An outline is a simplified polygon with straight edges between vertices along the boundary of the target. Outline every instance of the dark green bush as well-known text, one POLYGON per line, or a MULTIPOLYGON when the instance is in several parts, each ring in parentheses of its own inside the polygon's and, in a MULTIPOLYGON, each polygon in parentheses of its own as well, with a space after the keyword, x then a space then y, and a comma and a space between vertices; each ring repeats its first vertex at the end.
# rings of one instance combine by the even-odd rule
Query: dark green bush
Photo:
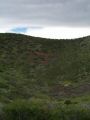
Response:
POLYGON ((72 104, 71 100, 65 100, 64 104, 68 105, 72 104))

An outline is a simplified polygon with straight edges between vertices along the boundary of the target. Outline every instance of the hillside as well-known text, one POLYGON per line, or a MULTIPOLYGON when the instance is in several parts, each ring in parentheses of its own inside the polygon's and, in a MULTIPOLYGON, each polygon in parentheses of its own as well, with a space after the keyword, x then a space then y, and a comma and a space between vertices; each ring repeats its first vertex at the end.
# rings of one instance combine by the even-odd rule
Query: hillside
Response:
POLYGON ((4 34, 0 34, 0 101, 3 102, 7 102, 18 98, 29 99, 33 97, 40 98, 44 98, 61 99, 66 97, 70 97, 88 95, 90 94, 90 36, 78 39, 72 40, 53 40, 38 38, 17 34, 14 34, 6 33, 4 34))

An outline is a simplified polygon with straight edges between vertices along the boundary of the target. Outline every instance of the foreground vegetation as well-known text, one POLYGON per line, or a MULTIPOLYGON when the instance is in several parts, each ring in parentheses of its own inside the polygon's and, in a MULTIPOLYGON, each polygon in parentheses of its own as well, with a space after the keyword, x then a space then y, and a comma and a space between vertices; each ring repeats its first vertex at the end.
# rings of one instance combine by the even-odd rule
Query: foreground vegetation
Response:
POLYGON ((53 40, 38 38, 34 38, 34 37, 16 34, 4 33, 6 34, 0 34, 0 120, 73 120, 90 120, 90 115, 89 117, 90 109, 90 36, 78 39, 72 40, 53 40))
POLYGON ((52 101, 48 101, 37 99, 33 99, 29 101, 23 100, 16 100, 10 103, 3 106, 1 112, 1 116, 0 120, 73 120, 71 119, 76 120, 90 120, 90 106, 89 106, 85 104, 81 104, 76 102, 72 102, 69 100, 67 100, 61 103, 61 102, 52 101))

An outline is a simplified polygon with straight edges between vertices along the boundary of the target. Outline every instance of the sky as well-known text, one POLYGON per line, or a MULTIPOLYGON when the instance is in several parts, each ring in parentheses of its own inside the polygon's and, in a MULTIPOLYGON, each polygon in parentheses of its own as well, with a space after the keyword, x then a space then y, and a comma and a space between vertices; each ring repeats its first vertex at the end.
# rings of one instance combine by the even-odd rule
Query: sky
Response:
POLYGON ((0 0, 0 32, 4 33, 7 32, 18 33, 22 33, 28 35, 39 37, 50 38, 55 38, 60 39, 65 38, 76 38, 85 36, 90 35, 90 0, 0 0))

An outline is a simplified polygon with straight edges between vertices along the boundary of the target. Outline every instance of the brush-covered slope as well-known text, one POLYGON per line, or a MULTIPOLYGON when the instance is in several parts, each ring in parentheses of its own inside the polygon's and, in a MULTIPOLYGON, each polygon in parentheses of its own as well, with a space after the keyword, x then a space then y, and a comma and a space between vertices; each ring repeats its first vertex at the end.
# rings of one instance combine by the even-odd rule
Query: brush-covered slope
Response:
POLYGON ((90 37, 87 37, 74 40, 53 40, 38 38, 31 37, 17 34, 10 34, 6 33, 8 34, 0 34, 0 101, 6 101, 18 98, 30 99, 32 97, 48 97, 59 98, 71 96, 77 96, 86 95, 90 94, 90 37))

